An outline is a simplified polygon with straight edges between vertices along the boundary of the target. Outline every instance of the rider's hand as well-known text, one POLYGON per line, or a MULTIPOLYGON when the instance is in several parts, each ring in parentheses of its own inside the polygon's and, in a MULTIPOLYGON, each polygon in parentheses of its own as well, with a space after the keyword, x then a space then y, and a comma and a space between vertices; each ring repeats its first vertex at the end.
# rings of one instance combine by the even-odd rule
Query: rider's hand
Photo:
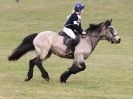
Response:
POLYGON ((87 34, 87 33, 83 31, 82 34, 82 36, 80 37, 85 38, 87 34))
POLYGON ((88 34, 84 31, 81 33, 84 35, 88 34))

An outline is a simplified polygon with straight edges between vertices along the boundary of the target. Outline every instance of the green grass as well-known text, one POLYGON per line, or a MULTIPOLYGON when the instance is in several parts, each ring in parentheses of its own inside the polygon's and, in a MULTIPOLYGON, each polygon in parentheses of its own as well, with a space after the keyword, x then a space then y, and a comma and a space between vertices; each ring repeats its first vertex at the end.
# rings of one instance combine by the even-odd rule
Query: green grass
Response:
POLYGON ((113 23, 122 39, 121 43, 117 45, 113 45, 105 41, 101 41, 96 48, 93 54, 86 61, 87 67, 85 71, 71 76, 66 84, 60 84, 59 79, 60 75, 71 65, 72 61, 59 58, 53 55, 51 58, 44 63, 46 69, 49 73, 51 79, 49 83, 41 78, 39 70, 35 66, 34 74, 34 78, 29 82, 24 82, 25 77, 27 73, 28 67, 28 61, 35 56, 34 52, 29 53, 18 61, 16 62, 8 62, 7 59, 8 56, 15 47, 21 42, 23 38, 31 33, 35 32, 39 32, 47 30, 51 30, 57 32, 61 30, 66 19, 66 17, 71 11, 72 7, 76 0, 22 0, 18 3, 15 2, 15 0, 0 0, 0 99, 133 99, 133 16, 133 8, 133 0, 81 0, 86 4, 86 8, 84 12, 83 20, 83 29, 87 28, 89 23, 97 23, 103 21, 103 20, 113 18, 113 23))

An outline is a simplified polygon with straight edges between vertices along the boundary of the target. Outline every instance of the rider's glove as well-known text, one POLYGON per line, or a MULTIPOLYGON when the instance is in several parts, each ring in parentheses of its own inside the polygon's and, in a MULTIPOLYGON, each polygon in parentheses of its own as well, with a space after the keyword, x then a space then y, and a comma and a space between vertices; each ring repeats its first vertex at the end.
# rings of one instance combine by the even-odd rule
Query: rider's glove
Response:
POLYGON ((84 31, 81 33, 84 35, 88 34, 84 31))

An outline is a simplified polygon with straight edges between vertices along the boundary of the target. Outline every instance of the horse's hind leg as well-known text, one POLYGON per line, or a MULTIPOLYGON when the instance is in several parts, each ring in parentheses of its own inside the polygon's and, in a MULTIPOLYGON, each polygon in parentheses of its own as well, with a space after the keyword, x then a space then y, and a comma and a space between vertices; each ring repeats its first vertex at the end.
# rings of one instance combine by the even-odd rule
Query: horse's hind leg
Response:
MULTIPOLYGON (((37 57, 29 61, 29 68, 26 79, 24 80, 27 81, 28 81, 32 79, 33 75, 33 71, 34 67, 36 64, 37 62, 38 64, 38 60, 37 57)), ((47 55, 45 60, 51 56, 52 52, 50 50, 47 55)), ((39 71, 43 71, 44 68, 42 67, 37 67, 41 70, 39 71)), ((44 76, 43 76, 44 78, 46 77, 44 76)), ((48 76, 47 78, 49 78, 48 76)), ((43 72, 43 74, 44 74, 44 73, 43 72)))
POLYGON ((49 48, 41 50, 38 48, 37 53, 38 51, 38 58, 36 60, 36 64, 38 67, 42 75, 42 76, 45 80, 49 81, 49 76, 47 72, 44 68, 42 64, 42 61, 45 60, 51 56, 52 52, 50 50, 50 46, 49 48), (48 49, 49 49, 49 50, 48 51, 48 49))
POLYGON ((37 58, 35 58, 29 61, 29 68, 26 79, 24 80, 27 81, 28 81, 32 79, 33 75, 33 71, 35 64, 37 58))
POLYGON ((39 69, 41 73, 43 78, 48 81, 49 81, 49 76, 47 72, 44 68, 42 64, 42 61, 48 59, 46 58, 50 57, 51 53, 50 49, 51 47, 50 43, 48 42, 50 41, 44 40, 43 41, 36 39, 35 38, 33 43, 35 47, 37 55, 38 56, 36 60, 36 64, 39 69))
POLYGON ((49 76, 47 72, 43 67, 42 62, 42 58, 41 60, 39 56, 36 61, 36 65, 37 65, 41 73, 43 78, 47 81, 49 81, 49 76))

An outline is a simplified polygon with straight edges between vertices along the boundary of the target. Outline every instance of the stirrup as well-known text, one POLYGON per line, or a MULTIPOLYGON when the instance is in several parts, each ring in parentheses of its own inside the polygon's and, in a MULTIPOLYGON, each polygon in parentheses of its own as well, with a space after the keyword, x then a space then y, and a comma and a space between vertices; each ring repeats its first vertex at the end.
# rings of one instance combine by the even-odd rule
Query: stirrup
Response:
POLYGON ((66 51, 66 55, 73 55, 73 52, 71 51, 67 52, 66 51))

